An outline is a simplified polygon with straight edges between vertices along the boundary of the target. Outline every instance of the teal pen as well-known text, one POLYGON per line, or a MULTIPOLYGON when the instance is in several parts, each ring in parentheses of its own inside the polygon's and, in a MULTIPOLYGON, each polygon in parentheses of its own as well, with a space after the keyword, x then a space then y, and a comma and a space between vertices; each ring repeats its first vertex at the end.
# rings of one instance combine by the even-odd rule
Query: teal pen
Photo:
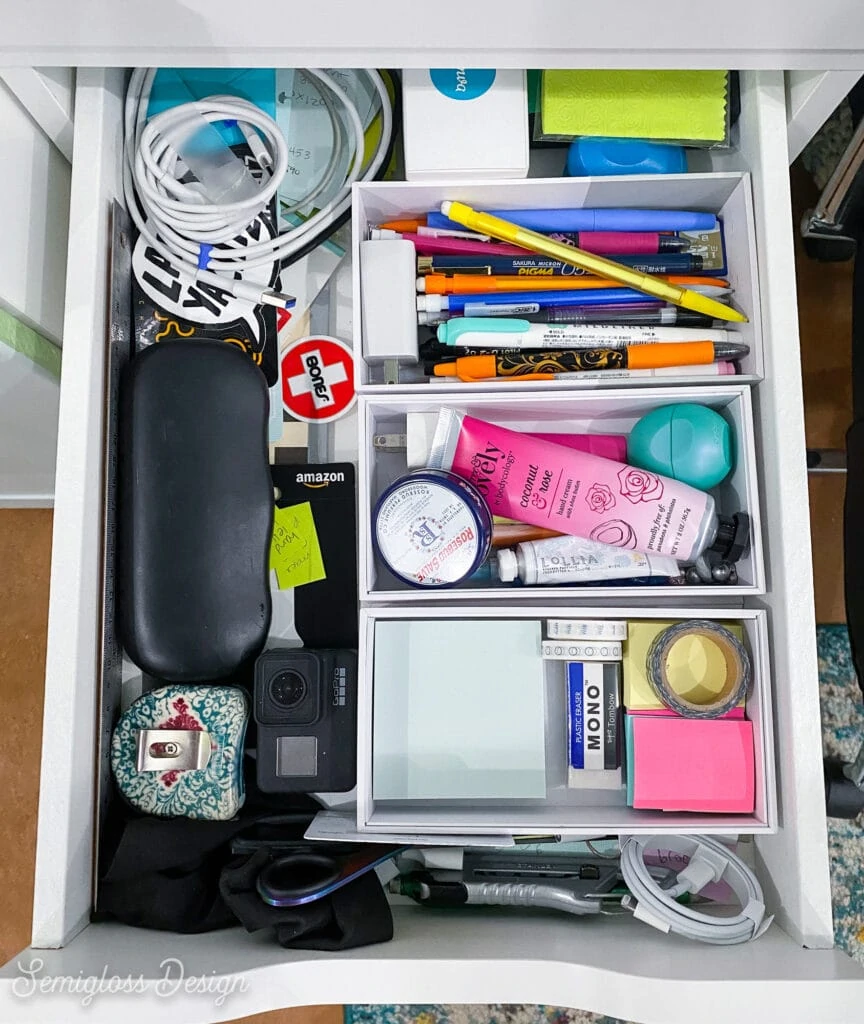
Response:
POLYGON ((624 348, 631 345, 666 343, 688 343, 710 341, 717 345, 740 340, 740 335, 727 329, 692 328, 658 325, 546 324, 514 318, 484 318, 462 317, 448 320, 437 327, 437 337, 442 344, 473 349, 571 349, 624 348))

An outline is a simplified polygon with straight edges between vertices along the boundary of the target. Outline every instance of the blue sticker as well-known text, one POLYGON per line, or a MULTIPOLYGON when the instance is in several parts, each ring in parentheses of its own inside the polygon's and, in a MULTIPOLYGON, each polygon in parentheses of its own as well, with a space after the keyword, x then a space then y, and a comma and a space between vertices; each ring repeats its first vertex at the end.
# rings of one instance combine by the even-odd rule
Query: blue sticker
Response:
POLYGON ((444 95, 449 98, 459 100, 471 100, 479 97, 488 91, 494 82, 497 72, 493 69, 460 69, 434 69, 429 71, 430 78, 434 86, 444 95))
POLYGON ((210 255, 214 246, 206 243, 201 243, 199 247, 198 268, 200 270, 206 269, 209 263, 210 255))

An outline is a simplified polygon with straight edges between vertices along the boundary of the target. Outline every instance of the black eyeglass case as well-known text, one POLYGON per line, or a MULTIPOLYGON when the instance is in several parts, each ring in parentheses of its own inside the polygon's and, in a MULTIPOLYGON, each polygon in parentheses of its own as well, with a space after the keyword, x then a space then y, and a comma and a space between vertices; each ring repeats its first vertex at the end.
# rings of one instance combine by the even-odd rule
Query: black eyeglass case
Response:
POLYGON ((221 341, 189 341, 156 343, 131 360, 122 382, 121 405, 118 522, 118 629, 128 656, 147 674, 171 682, 196 682, 223 679, 239 669, 263 649, 270 621, 269 558, 274 502, 267 447, 268 390, 262 373, 239 348, 221 341))

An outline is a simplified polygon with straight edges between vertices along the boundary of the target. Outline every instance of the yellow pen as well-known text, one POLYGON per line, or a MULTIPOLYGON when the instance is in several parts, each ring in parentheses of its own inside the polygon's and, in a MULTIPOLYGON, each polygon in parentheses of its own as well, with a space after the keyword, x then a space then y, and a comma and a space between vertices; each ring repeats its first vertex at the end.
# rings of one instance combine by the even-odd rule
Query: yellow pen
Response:
POLYGON ((493 215, 477 211, 459 201, 444 201, 440 208, 443 215, 469 229, 518 246, 580 268, 598 276, 608 278, 677 306, 698 312, 719 320, 744 322, 748 319, 745 315, 725 304, 687 288, 676 286, 653 275, 633 270, 608 259, 562 243, 493 215))

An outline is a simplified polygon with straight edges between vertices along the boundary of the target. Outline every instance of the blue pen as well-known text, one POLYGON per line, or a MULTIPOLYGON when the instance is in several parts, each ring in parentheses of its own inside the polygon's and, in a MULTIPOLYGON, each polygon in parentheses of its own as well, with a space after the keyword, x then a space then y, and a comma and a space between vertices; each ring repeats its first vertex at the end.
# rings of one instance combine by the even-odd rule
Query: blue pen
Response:
MULTIPOLYGON (((499 213, 512 224, 540 232, 599 231, 654 232, 681 231, 713 231, 716 227, 717 219, 715 214, 691 211, 574 208, 570 209, 483 210, 492 214, 499 213)), ((430 211, 427 216, 427 227, 465 230, 438 211, 430 211)))
MULTIPOLYGON (((483 310, 494 309, 501 315, 506 307, 506 315, 514 316, 535 313, 544 308, 559 306, 571 306, 577 303, 581 306, 597 306, 645 303, 645 293, 625 288, 605 288, 601 289, 541 291, 503 292, 472 294, 453 294, 449 295, 421 294, 417 296, 417 311, 429 313, 450 312, 461 312, 468 316, 483 315, 483 310)), ((723 296, 729 294, 729 289, 702 287, 698 291, 715 296, 723 296)))
MULTIPOLYGON (((600 306, 612 304, 644 303, 645 294, 627 288, 582 289, 575 293, 571 290, 510 292, 441 295, 420 293, 417 297, 417 312, 437 313, 442 311, 463 312, 467 307, 490 308, 495 307, 508 309, 508 315, 517 315, 521 313, 535 312, 545 307, 573 305, 576 293, 580 305, 600 306)), ((477 315, 472 312, 465 315, 477 315)))

